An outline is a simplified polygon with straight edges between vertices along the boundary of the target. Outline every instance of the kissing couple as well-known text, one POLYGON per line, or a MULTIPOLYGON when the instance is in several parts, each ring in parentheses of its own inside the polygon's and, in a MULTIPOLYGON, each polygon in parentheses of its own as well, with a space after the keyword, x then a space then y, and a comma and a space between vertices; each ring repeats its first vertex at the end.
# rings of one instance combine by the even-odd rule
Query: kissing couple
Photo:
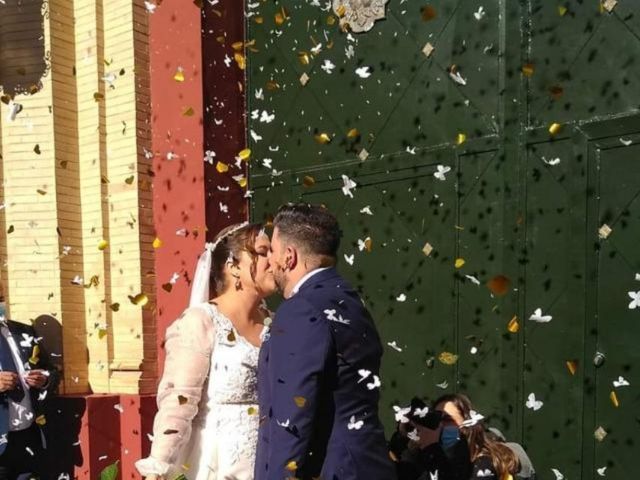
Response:
POLYGON ((157 397, 158 409, 153 426, 153 440, 150 457, 136 461, 137 470, 148 479, 241 480, 321 479, 326 480, 395 480, 396 474, 388 454, 383 428, 378 416, 380 362, 383 350, 374 322, 354 288, 335 270, 341 232, 336 218, 324 207, 305 204, 287 204, 278 209, 271 241, 260 224, 239 224, 223 230, 200 258, 194 279, 189 307, 167 330, 165 343, 166 357, 157 397), (285 298, 273 316, 267 309, 264 300, 279 290, 285 298))

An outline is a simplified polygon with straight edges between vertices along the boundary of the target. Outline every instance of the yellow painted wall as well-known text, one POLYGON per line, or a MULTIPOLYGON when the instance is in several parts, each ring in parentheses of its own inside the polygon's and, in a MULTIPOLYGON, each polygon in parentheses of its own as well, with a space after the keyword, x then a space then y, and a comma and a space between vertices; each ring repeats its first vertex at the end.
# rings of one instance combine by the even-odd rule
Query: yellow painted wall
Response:
POLYGON ((61 341, 57 346, 64 368, 63 393, 152 393, 156 384, 154 299, 151 159, 144 152, 150 150, 147 12, 143 0, 52 0, 48 2, 7 0, 0 15, 0 83, 3 87, 0 119, 0 278, 4 281, 11 319, 30 323, 45 314, 61 326, 61 341), (147 306, 134 305, 129 298, 143 292, 150 298, 147 306), (13 121, 8 118, 12 102, 23 106, 13 121), (109 244, 103 251, 98 248, 102 240, 109 244), (79 286, 73 282, 75 277, 83 279, 79 286))

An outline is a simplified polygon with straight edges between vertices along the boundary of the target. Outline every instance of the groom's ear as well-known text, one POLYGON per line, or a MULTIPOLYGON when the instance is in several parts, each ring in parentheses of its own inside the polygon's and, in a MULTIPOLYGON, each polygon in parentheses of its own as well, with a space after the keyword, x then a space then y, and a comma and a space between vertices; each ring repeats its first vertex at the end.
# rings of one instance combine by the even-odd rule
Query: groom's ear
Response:
POLYGON ((296 249, 292 245, 288 245, 285 250, 285 265, 289 271, 294 270, 298 262, 298 253, 296 249))

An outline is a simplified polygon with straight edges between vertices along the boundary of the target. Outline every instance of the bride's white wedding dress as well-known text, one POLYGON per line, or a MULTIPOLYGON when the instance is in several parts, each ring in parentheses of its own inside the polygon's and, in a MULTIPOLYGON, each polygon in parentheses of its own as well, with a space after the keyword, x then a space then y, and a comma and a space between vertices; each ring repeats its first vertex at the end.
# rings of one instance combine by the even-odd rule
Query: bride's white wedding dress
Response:
POLYGON ((154 421, 153 445, 150 456, 137 462, 136 466, 142 475, 163 475, 170 480, 183 473, 189 480, 253 480, 259 418, 257 400, 257 368, 259 349, 238 334, 230 321, 211 304, 205 303, 189 309, 167 329, 165 346, 166 354, 164 373, 158 389, 157 399, 159 410, 154 421))

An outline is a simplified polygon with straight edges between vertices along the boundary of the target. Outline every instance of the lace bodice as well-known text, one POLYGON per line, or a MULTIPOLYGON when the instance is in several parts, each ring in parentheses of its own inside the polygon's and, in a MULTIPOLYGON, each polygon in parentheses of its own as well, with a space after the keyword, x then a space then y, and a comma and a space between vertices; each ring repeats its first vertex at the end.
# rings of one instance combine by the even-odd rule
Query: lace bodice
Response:
POLYGON ((208 386, 208 406, 214 409, 216 405, 233 404, 257 404, 257 369, 259 349, 238 334, 230 320, 218 311, 214 305, 206 304, 214 323, 215 335, 208 386))

